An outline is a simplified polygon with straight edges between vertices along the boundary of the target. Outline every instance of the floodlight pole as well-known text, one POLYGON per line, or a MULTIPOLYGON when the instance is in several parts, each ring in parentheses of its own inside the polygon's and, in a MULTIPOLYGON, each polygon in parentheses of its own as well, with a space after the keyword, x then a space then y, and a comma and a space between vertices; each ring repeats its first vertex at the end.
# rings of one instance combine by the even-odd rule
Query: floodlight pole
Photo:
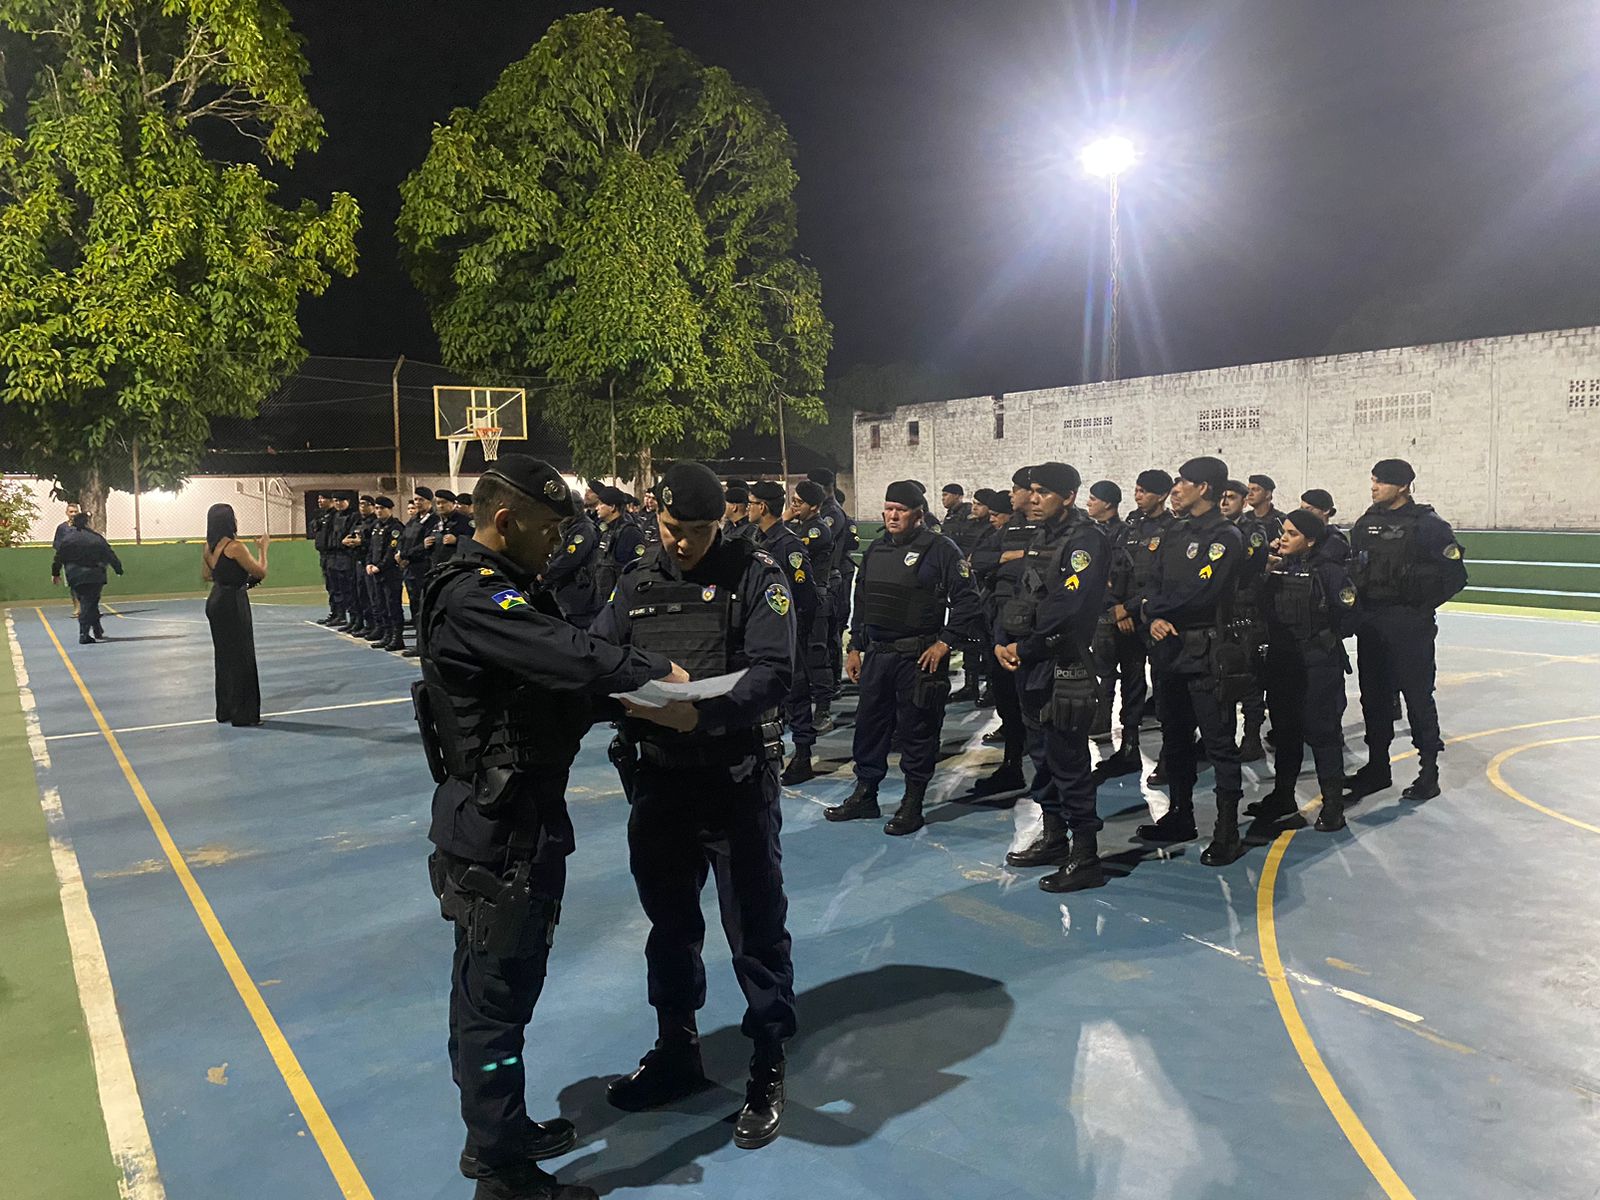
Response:
POLYGON ((136 546, 142 544, 142 535, 140 505, 140 475, 139 442, 138 437, 135 433, 131 443, 134 525, 136 546))
POLYGON ((787 451, 783 392, 780 387, 776 392, 777 412, 777 423, 780 447, 780 465, 785 493, 785 505, 787 508, 787 495, 789 487, 789 467, 787 451))
POLYGON ((1109 238, 1110 248, 1109 269, 1110 299, 1108 365, 1108 379, 1113 381, 1119 378, 1120 241, 1119 230, 1119 174, 1113 170, 1108 176, 1109 188, 1109 238))
POLYGON ((399 355, 392 374, 392 395, 395 489, 401 489, 401 436, 399 379, 402 368, 406 360, 404 355, 399 355))

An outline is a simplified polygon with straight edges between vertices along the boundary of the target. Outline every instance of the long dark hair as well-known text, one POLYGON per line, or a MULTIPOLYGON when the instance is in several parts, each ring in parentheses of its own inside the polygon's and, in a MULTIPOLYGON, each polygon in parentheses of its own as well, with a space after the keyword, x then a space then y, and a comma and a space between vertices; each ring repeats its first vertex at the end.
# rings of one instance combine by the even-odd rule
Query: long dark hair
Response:
POLYGON ((208 549, 214 552, 221 541, 227 538, 237 538, 237 519, 232 506, 226 503, 213 504, 208 510, 206 538, 208 549))

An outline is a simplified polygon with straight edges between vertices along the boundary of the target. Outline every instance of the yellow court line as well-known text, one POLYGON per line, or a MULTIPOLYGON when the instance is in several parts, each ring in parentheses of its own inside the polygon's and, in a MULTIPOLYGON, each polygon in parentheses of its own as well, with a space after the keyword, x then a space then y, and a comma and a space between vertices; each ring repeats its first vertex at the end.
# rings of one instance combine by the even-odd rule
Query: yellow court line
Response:
POLYGON ((35 611, 112 752, 205 931, 254 1022, 346 1200, 372 1200, 372 1194, 284 1034, 238 954, 112 730, 40 607, 35 611))
POLYGON ((1504 780, 1501 769, 1502 765, 1514 755, 1539 747, 1585 741, 1600 740, 1600 735, 1577 735, 1570 737, 1541 740, 1506 750, 1495 756, 1487 766, 1486 773, 1491 783, 1504 794, 1536 811, 1589 832, 1600 834, 1600 827, 1577 819, 1534 801, 1513 788, 1504 780))
MULTIPOLYGON (((1322 1057, 1300 1013, 1288 981, 1279 950, 1274 909, 1276 883, 1285 854, 1297 830, 1288 830, 1278 836, 1270 847, 1257 890, 1257 923, 1262 963, 1278 1012, 1297 1054, 1332 1116, 1389 1200, 1415 1200, 1414 1195, 1399 1176, 1343 1094, 1322 1057)), ((1600 713, 1585 716, 1526 723, 1480 731, 1448 739, 1447 745, 1528 729, 1599 720, 1600 713)), ((1491 763, 1491 781, 1497 777, 1497 765, 1511 755, 1516 749, 1498 756, 1491 763)), ((1416 749, 1392 756, 1391 764, 1416 756, 1416 749)), ((1565 820, 1572 820, 1534 804, 1533 806, 1565 820)), ((1319 796, 1302 811, 1314 809, 1320 802, 1319 796)), ((1551 743, 1538 741, 1518 750, 1551 743)), ((1554 741, 1587 740, 1588 736, 1554 741)))

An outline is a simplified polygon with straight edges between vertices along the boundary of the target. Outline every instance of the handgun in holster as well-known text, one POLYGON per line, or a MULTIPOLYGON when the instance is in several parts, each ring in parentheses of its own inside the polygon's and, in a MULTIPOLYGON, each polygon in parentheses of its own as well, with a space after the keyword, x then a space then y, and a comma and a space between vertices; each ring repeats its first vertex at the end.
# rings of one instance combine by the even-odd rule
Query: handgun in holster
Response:
POLYGON ((555 926, 559 918, 559 906, 554 902, 534 898, 531 882, 531 863, 526 859, 518 861, 509 878, 502 878, 482 865, 472 864, 459 877, 459 887, 476 898, 469 932, 478 948, 491 956, 503 958, 516 956, 524 950, 527 937, 536 922, 542 923, 546 946, 553 944, 555 926))
POLYGON ((619 733, 609 744, 607 754, 609 759, 618 772, 625 797, 630 804, 633 800, 634 787, 639 761, 639 752, 637 746, 619 733))

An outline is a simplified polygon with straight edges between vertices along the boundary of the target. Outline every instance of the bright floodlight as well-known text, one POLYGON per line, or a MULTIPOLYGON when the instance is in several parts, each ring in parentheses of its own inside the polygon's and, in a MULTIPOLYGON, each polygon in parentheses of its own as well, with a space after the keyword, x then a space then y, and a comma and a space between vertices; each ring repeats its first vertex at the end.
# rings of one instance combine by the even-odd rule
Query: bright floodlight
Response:
POLYGON ((1100 177, 1119 175, 1133 165, 1136 157, 1134 146, 1127 138, 1120 136, 1110 136, 1095 141, 1084 147, 1080 154, 1080 161, 1089 174, 1100 177))

